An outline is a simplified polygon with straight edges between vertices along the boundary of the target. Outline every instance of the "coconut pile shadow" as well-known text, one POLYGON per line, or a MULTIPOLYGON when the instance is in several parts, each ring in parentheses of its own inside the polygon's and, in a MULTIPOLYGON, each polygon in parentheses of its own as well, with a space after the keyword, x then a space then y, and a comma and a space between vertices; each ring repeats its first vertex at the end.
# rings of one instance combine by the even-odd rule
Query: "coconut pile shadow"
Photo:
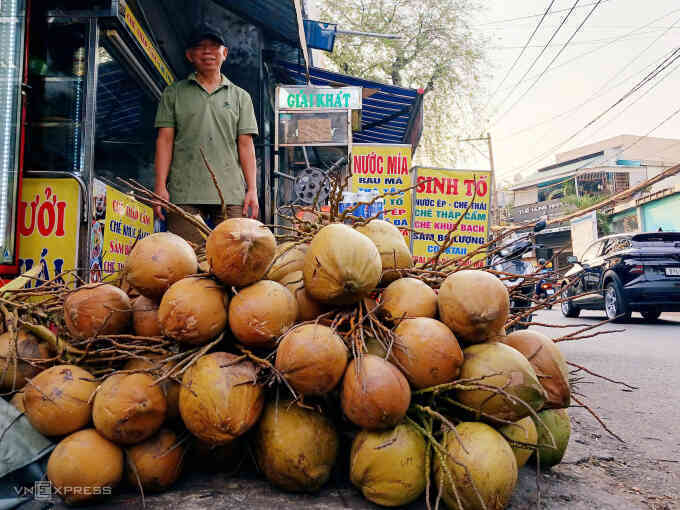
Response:
MULTIPOLYGON (((329 211, 290 205, 277 212, 284 225, 268 226, 250 218, 227 219, 213 229, 133 181, 127 181, 141 200, 186 215, 206 240, 198 247, 171 233, 155 233, 134 243, 123 272, 101 283, 87 284, 76 269, 31 289, 24 285, 38 274, 29 272, 0 289, 3 334, 0 338, 0 389, 39 432, 59 442, 48 462, 47 477, 56 488, 83 487, 65 502, 106 501, 101 487, 135 486, 142 494, 170 490, 183 474, 205 468, 231 473, 255 472, 283 491, 314 493, 335 479, 349 480, 367 500, 382 506, 402 506, 423 497, 428 508, 497 509, 507 506, 518 479, 518 470, 529 462, 545 469, 560 463, 569 442, 570 424, 567 408, 577 400, 578 372, 587 368, 569 364, 555 343, 605 333, 590 327, 555 338, 522 328, 533 311, 561 302, 559 297, 534 302, 526 310, 512 312, 509 299, 518 290, 503 283, 518 276, 472 262, 475 253, 451 262, 438 257, 451 244, 459 222, 448 232, 437 255, 415 266, 401 231, 386 220, 353 217, 354 208, 337 211, 347 181, 332 179, 329 211), (75 469, 81 459, 88 470, 75 469)), ((481 248, 489 258, 498 251, 505 231, 481 248)), ((545 275, 520 275, 527 286, 545 275)))

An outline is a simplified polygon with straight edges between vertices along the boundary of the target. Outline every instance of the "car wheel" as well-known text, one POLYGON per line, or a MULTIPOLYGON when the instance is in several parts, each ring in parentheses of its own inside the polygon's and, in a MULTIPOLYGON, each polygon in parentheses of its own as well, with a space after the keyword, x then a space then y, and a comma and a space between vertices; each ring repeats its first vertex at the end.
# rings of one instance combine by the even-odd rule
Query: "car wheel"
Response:
POLYGON ((631 312, 627 304, 624 299, 618 284, 612 280, 606 285, 604 295, 605 312, 608 318, 614 322, 625 322, 630 319, 631 312))
POLYGON ((651 309, 649 310, 644 310, 640 312, 643 318, 648 322, 656 322, 661 314, 661 311, 656 309, 651 309))
MULTIPOLYGON (((578 317, 580 313, 580 309, 574 305, 571 300, 561 301, 561 311, 564 316, 570 318, 574 318, 578 317)), ((562 299, 566 299, 572 295, 570 291, 567 289, 562 291, 561 296, 562 299)))

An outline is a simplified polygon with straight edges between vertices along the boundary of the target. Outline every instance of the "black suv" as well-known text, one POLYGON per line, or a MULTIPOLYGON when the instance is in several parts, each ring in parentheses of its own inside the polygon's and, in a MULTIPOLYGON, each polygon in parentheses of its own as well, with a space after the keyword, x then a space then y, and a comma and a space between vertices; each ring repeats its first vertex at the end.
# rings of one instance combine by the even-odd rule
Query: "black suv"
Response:
POLYGON ((655 321, 663 311, 680 311, 680 232, 658 232, 654 233, 620 234, 601 238, 587 247, 580 259, 569 257, 568 261, 574 264, 565 275, 562 285, 562 297, 578 296, 561 304, 562 314, 567 317, 577 317, 582 309, 604 310, 608 318, 623 321, 629 320, 632 311, 638 311, 647 321, 655 321), (574 278, 578 279, 572 287, 566 284, 574 278))

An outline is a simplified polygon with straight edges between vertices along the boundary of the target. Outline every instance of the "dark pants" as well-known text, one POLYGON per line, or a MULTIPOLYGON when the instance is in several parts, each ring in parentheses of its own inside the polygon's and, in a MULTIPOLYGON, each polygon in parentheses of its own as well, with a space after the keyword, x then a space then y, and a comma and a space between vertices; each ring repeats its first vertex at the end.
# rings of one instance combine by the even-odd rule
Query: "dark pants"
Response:
MULTIPOLYGON (((237 218, 242 217, 243 205, 226 205, 226 218, 222 213, 220 205, 179 205, 183 210, 193 215, 200 215, 209 227, 213 228, 223 221, 228 218, 237 218)), ((181 216, 169 212, 166 214, 167 224, 167 230, 178 235, 188 241, 192 243, 200 245, 204 243, 204 240, 197 228, 181 216)))

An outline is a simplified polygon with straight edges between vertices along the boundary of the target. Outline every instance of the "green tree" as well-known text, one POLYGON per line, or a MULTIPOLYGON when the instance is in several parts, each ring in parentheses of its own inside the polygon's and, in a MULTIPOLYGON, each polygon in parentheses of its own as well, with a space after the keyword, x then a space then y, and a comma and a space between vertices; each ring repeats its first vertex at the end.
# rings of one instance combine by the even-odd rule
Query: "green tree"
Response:
POLYGON ((408 88, 423 88, 425 96, 424 130, 417 156, 418 164, 454 166, 458 153, 456 138, 482 131, 476 124, 480 107, 480 81, 485 64, 484 53, 484 41, 471 26, 472 17, 479 8, 475 0, 318 0, 323 21, 338 23, 341 29, 396 35, 401 36, 398 40, 361 37, 337 37, 334 52, 326 55, 338 72, 408 88))

